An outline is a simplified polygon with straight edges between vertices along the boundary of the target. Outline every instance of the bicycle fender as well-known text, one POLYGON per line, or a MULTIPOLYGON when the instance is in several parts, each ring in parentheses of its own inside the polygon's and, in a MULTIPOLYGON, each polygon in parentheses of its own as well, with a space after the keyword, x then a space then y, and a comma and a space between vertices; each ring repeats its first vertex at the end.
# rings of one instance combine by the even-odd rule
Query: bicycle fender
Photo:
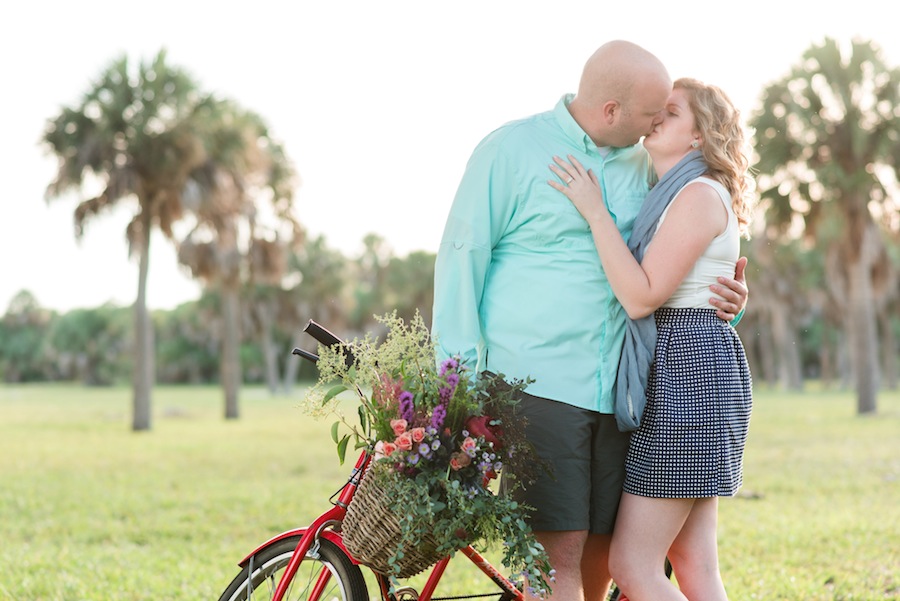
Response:
MULTIPOLYGON (((240 561, 238 565, 243 568, 249 563, 250 558, 257 554, 263 549, 270 545, 291 537, 301 537, 305 535, 308 529, 305 527, 301 527, 283 532, 271 538, 260 545, 240 561)), ((361 565, 347 550, 340 535, 330 530, 324 530, 319 536, 336 545, 351 561, 355 565, 361 565)))

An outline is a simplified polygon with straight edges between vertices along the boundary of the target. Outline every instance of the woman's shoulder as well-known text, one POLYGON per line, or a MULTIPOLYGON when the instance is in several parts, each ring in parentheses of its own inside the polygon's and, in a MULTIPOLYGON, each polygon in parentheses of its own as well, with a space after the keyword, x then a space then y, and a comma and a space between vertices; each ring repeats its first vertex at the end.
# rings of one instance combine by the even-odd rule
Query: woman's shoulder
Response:
POLYGON ((700 176, 687 183, 679 192, 679 196, 683 194, 690 197, 698 199, 705 199, 710 202, 717 198, 728 210, 732 205, 731 194, 725 186, 717 180, 708 176, 700 176))
POLYGON ((714 179, 707 176, 700 176, 686 183, 678 192, 673 199, 673 202, 682 197, 700 200, 720 198, 724 194, 727 198, 728 194, 727 189, 719 182, 714 179))
POLYGON ((711 178, 702 176, 690 181, 681 188, 664 212, 663 218, 678 215, 677 219, 682 223, 690 222, 701 228, 701 223, 708 223, 716 231, 720 233, 726 227, 730 217, 728 213, 730 202, 725 200, 730 196, 722 184, 711 178))

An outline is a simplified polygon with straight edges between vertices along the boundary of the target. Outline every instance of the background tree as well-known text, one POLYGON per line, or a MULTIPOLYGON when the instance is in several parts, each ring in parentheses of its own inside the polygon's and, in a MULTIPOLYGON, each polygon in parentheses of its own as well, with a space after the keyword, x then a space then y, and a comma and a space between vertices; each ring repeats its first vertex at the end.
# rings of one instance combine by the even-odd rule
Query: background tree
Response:
POLYGON ((219 351, 221 345, 215 325, 218 321, 219 311, 218 298, 204 293, 199 300, 181 304, 173 310, 157 312, 157 377, 160 382, 198 384, 217 381, 219 369, 219 351))
POLYGON ((349 260, 337 250, 330 248, 324 236, 320 235, 307 241, 290 256, 288 269, 283 286, 284 294, 280 295, 280 321, 282 329, 291 334, 289 348, 284 348, 285 360, 283 387, 286 393, 290 393, 294 384, 305 368, 307 377, 316 378, 315 369, 297 356, 289 354, 290 350, 297 347, 316 352, 314 344, 302 331, 310 319, 334 331, 347 331, 350 308, 348 291, 352 281, 347 277, 350 267, 349 260))
POLYGON ((50 361, 56 365, 62 379, 78 381, 86 385, 110 385, 126 380, 131 369, 132 355, 126 351, 131 347, 133 330, 129 318, 129 310, 108 303, 99 307, 76 309, 59 316, 48 333, 46 354, 50 361))
POLYGON ((85 224, 113 206, 124 203, 134 207, 134 214, 126 230, 130 255, 137 257, 139 263, 138 292, 134 307, 133 430, 145 430, 151 427, 151 392, 154 370, 153 330, 146 302, 151 230, 157 227, 166 237, 173 238, 172 226, 182 215, 182 193, 195 170, 207 161, 206 146, 197 133, 198 120, 209 100, 200 94, 196 83, 186 72, 167 63, 165 51, 160 51, 152 61, 141 63, 133 72, 126 57, 119 58, 106 68, 77 106, 64 108, 48 123, 43 139, 52 153, 59 159, 57 175, 47 188, 47 200, 53 200, 73 191, 79 199, 74 215, 76 238, 84 234, 85 224))
POLYGON ((44 354, 45 338, 53 317, 53 313, 41 307, 35 298, 30 292, 23 290, 16 294, 11 301, 4 316, 0 320, 0 380, 11 383, 39 380, 45 378, 46 372, 44 354))
POLYGON ((436 256, 433 252, 416 251, 402 257, 391 257, 388 263, 383 294, 383 303, 386 311, 396 310, 399 316, 408 321, 412 319, 417 311, 421 314, 425 323, 430 325, 432 320, 434 268, 436 256))
POLYGON ((238 393, 242 377, 240 355, 242 313, 240 307, 241 292, 258 284, 277 285, 285 272, 290 250, 302 240, 302 229, 293 215, 293 191, 296 184, 294 171, 282 147, 270 134, 262 118, 229 102, 218 101, 205 106, 204 137, 212 142, 207 159, 195 174, 195 183, 185 197, 185 205, 190 212, 195 225, 180 244, 178 258, 193 274, 218 292, 221 300, 222 319, 221 378, 225 399, 225 417, 232 420, 239 417, 238 393))
POLYGON ((760 194, 767 207, 766 220, 788 235, 801 235, 814 242, 825 258, 827 285, 833 299, 841 307, 843 331, 849 344, 857 395, 857 409, 860 414, 876 412, 879 381, 875 272, 884 253, 886 233, 897 234, 897 221, 884 218, 897 210, 893 200, 900 168, 900 71, 884 64, 879 49, 869 42, 855 41, 845 50, 834 40, 826 38, 821 45, 809 48, 788 76, 768 86, 763 92, 762 105, 749 120, 756 133, 760 194))

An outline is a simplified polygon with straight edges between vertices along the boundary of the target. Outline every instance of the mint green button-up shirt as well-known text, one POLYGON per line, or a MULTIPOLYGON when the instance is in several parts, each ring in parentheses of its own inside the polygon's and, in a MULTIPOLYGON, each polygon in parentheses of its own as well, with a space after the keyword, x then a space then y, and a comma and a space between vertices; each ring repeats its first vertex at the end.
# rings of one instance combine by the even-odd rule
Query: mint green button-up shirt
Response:
POLYGON ((478 371, 489 370, 509 378, 534 378, 528 393, 603 413, 612 413, 616 373, 624 337, 626 315, 613 294, 598 257, 588 225, 568 199, 549 186, 551 157, 573 155, 598 175, 610 211, 627 241, 636 214, 649 189, 651 167, 649 157, 640 145, 601 152, 570 115, 567 104, 573 96, 564 96, 553 110, 503 125, 480 142, 469 160, 448 217, 436 261, 433 330, 440 358, 457 355, 478 371))

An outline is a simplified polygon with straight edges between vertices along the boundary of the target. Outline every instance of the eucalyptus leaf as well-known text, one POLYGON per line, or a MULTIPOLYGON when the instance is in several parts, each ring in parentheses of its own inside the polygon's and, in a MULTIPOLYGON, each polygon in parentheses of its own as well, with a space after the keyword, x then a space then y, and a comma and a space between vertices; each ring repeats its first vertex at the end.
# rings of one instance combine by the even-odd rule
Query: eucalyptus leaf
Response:
POLYGON ((333 387, 327 392, 323 398, 322 403, 323 406, 333 399, 333 398, 349 389, 345 385, 341 384, 333 387))
POLYGON ((337 444, 337 451, 341 466, 345 462, 346 451, 350 437, 347 433, 337 444))

